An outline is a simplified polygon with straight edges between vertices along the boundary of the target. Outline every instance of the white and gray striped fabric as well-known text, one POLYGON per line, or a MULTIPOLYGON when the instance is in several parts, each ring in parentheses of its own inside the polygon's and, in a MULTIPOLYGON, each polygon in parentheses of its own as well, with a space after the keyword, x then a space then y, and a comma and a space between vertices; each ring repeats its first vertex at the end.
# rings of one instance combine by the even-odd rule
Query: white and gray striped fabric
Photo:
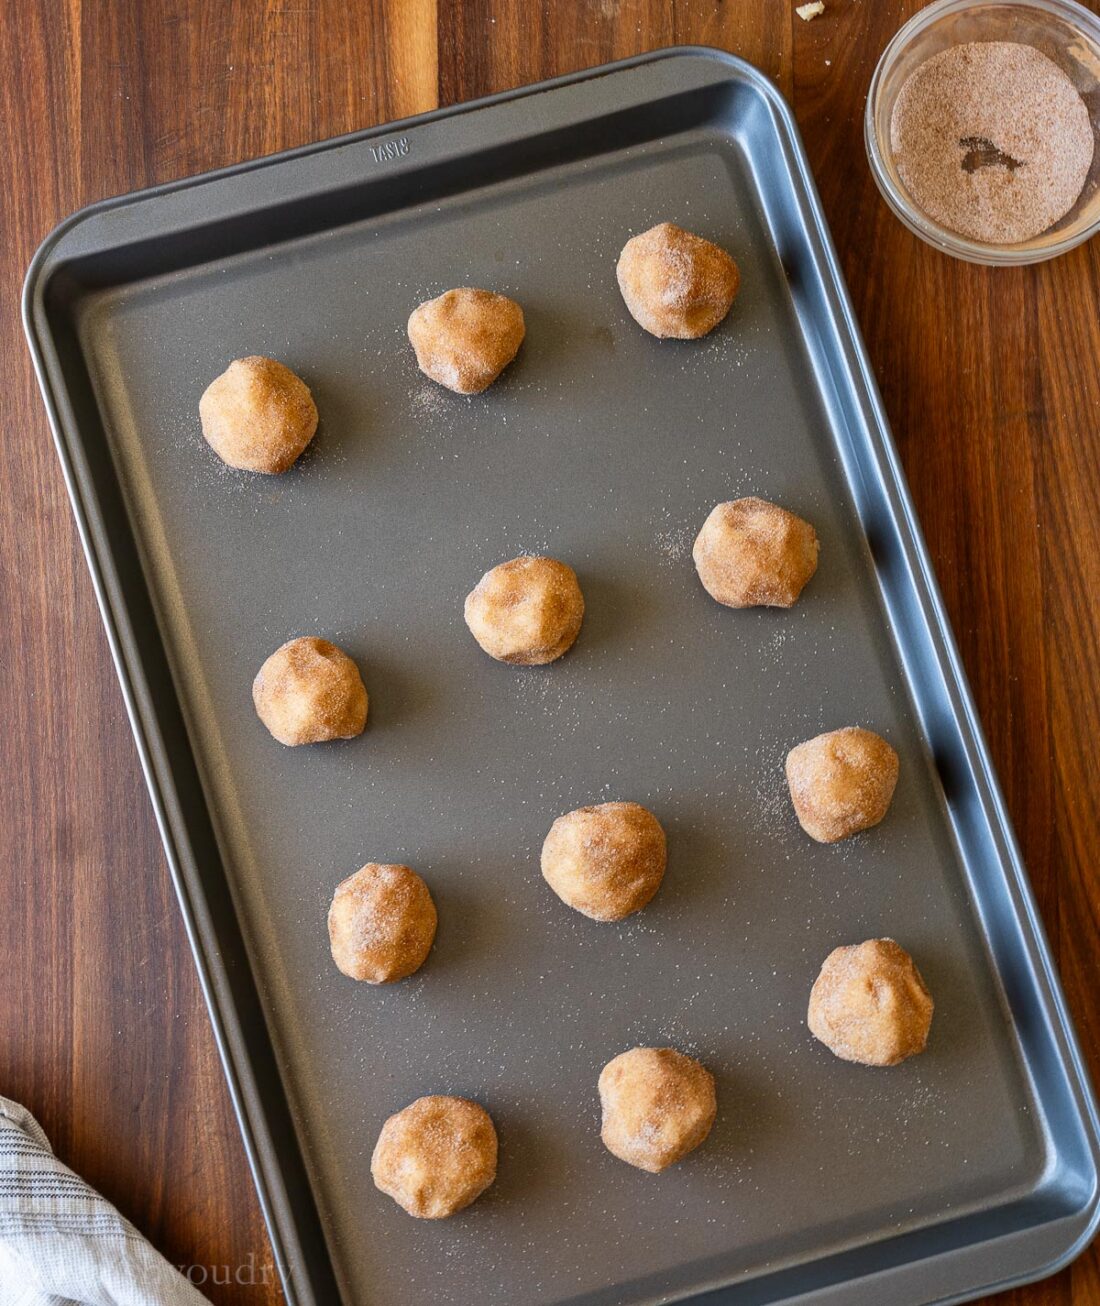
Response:
POLYGON ((0 1306, 209 1306, 205 1298, 173 1268, 119 1212, 55 1157, 45 1134, 29 1111, 0 1095, 0 1306))

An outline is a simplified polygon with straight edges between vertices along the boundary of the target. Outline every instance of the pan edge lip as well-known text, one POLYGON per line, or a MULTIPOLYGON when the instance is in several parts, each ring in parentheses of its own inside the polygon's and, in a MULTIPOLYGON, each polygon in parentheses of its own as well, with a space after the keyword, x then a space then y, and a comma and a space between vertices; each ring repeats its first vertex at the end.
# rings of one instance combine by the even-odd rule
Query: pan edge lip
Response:
POLYGON ((262 171, 267 168, 310 157, 443 120, 466 116, 499 105, 517 102, 576 85, 598 81, 614 75, 678 59, 720 64, 754 84, 782 113, 789 128, 796 124, 791 107, 773 80, 743 57, 716 47, 694 44, 674 44, 633 56, 579 69, 554 77, 443 106, 217 167, 92 200, 64 216, 40 240, 25 272, 22 294, 24 313, 28 299, 55 250, 70 233, 84 223, 116 209, 188 190, 202 185, 262 171))

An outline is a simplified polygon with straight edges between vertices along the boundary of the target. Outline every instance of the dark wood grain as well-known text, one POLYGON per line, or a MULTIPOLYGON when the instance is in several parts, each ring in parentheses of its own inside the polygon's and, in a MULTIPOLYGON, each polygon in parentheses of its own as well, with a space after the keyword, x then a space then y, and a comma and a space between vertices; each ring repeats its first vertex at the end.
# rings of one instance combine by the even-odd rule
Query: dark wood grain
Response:
MULTIPOLYGON (((17 305, 21 277, 35 245, 63 215, 93 199, 672 43, 709 43, 745 55, 776 79, 795 106, 1004 789, 1091 1066, 1100 1070, 1100 785, 1100 367, 1100 240, 1042 268, 995 272, 946 260, 920 244, 886 212, 862 157, 862 109, 870 74, 884 43, 916 4, 901 0, 826 0, 826 15, 804 25, 788 0, 582 0, 533 4, 517 0, 285 0, 228 5, 212 0, 12 0, 0 29, 1 224, 0 402, 4 416, 0 471, 0 605, 7 627, 0 692, 4 739, 0 813, 5 881, 0 928, 5 974, 0 990, 0 1091, 24 1101, 41 1119, 60 1154, 107 1194, 177 1264, 191 1266, 216 1304, 278 1302, 268 1248, 21 333, 17 305)), ((1100 1260, 1093 1250, 1053 1280, 997 1298, 1005 1306, 1093 1306, 1100 1301, 1100 1260)))

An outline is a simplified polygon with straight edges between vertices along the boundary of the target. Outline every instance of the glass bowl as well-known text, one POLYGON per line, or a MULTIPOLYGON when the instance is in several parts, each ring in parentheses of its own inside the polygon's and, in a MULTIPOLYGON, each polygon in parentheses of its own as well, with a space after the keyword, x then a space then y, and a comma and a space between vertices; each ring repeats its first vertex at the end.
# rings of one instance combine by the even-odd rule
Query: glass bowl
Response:
POLYGON ((911 231, 944 253, 973 262, 1001 266, 1024 265, 1052 258, 1085 241, 1100 229, 1100 19, 1073 0, 936 0, 911 18, 886 46, 872 78, 865 113, 865 139, 872 175, 892 211, 911 231), (1094 157, 1081 194, 1073 208, 1053 226, 1027 242, 1005 245, 983 243, 951 231, 927 216, 908 193, 896 167, 891 148, 890 125, 895 101, 908 76, 928 58, 958 43, 1008 41, 1035 46, 1068 75, 1087 105, 1094 134, 1094 157))

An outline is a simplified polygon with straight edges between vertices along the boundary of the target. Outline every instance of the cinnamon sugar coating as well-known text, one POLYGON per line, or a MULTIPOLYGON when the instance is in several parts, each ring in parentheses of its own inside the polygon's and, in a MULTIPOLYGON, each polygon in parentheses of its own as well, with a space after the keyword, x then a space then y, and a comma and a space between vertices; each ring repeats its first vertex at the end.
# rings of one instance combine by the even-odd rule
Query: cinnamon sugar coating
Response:
POLYGON ((876 825, 885 817, 900 773, 897 752, 875 732, 857 727, 847 727, 822 734, 797 746, 788 753, 785 769, 792 802, 803 830, 818 842, 833 843, 876 825))
POLYGON ((498 1142, 491 1116, 479 1104, 459 1097, 433 1095, 421 1097, 385 1121, 372 1155, 371 1172, 376 1186, 415 1218, 438 1219, 449 1217, 472 1203, 491 1185, 496 1176, 498 1142))
POLYGON ((575 642, 584 617, 584 600, 575 572, 566 564, 549 557, 522 555, 488 570, 465 599, 464 620, 480 647, 494 659, 520 665, 542 665, 560 658, 575 642))
POLYGON ((483 392, 514 359, 525 336, 524 316, 520 305, 505 296, 482 289, 456 288, 421 304, 410 316, 407 329, 421 371, 441 385, 458 393, 468 395, 483 392))
POLYGON ((299 457, 314 436, 318 423, 318 413, 308 387, 295 373, 276 360, 260 356, 251 356, 236 360, 208 386, 200 401, 199 410, 203 436, 222 460, 233 468, 274 475, 286 471, 299 457))
POLYGON ((828 956, 810 993, 807 1021, 811 1033, 841 1059, 871 1066, 891 1066, 925 1050, 934 1008, 933 1000, 911 956, 894 941, 885 937, 837 948, 828 956))
POLYGON ((364 730, 368 712, 368 695, 357 667, 350 657, 328 640, 312 636, 295 638, 284 644, 265 660, 253 682, 252 693, 257 714, 274 738, 285 745, 294 746, 355 737, 364 730))
POLYGON ((337 885, 327 918, 332 958, 341 972, 353 979, 374 984, 388 983, 407 977, 420 968, 431 949, 437 926, 437 912, 429 890, 422 878, 406 865, 369 863, 337 885))
POLYGON ((617 921, 643 908, 658 891, 666 869, 667 851, 665 832, 650 811, 634 802, 610 802, 580 808, 558 818, 548 833, 541 852, 541 871, 547 882, 564 903, 594 920, 617 921))
POLYGON ((618 284, 630 314, 646 331, 659 338, 695 339, 706 335, 725 318, 737 293, 740 280, 739 268, 731 256, 718 246, 667 221, 657 225, 626 242, 616 268, 618 284))
POLYGON ((709 594, 718 602, 733 608, 756 606, 791 607, 817 569, 819 546, 814 526, 781 507, 755 496, 718 504, 708 516, 694 543, 693 557, 700 580, 709 594))
POLYGON ((611 1153, 626 1163, 655 1174, 678 1161, 702 1143, 712 1129, 717 1109, 714 1078, 699 1062, 671 1048, 638 1048, 620 1054, 604 1066, 598 1082, 602 1111, 601 1139, 611 1153))

